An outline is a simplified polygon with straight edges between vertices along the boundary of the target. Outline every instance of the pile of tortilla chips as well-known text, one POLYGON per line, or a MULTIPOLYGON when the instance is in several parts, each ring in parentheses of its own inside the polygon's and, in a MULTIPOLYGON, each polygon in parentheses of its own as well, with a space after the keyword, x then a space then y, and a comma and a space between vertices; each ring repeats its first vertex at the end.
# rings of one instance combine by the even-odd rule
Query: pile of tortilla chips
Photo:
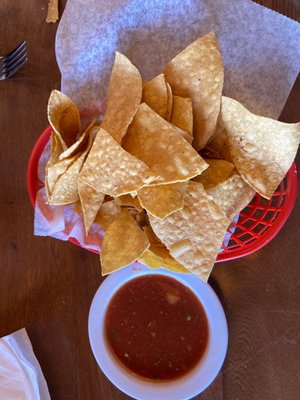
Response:
POLYGON ((145 83, 136 67, 123 55, 117 52, 110 79, 106 111, 102 122, 92 121, 82 128, 78 108, 68 97, 57 91, 52 91, 48 105, 48 117, 53 130, 51 137, 52 152, 46 167, 46 189, 49 205, 60 205, 80 202, 87 236, 92 224, 98 224, 105 232, 101 254, 102 275, 106 275, 127 265, 138 259, 152 268, 164 267, 178 272, 192 272, 206 281, 210 274, 228 226, 232 220, 250 201, 256 191, 266 198, 270 198, 294 160, 300 140, 300 124, 287 124, 252 114, 238 102, 222 95, 224 75, 223 63, 214 33, 209 33, 191 44, 174 58, 165 68, 164 72, 145 83))

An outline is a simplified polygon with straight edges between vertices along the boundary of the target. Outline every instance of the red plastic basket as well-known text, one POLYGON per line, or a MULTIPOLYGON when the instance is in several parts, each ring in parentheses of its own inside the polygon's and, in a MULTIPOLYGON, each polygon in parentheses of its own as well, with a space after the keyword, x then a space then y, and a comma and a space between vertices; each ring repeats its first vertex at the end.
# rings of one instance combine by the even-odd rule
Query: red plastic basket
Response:
MULTIPOLYGON (((239 219, 228 243, 223 244, 216 261, 216 262, 231 260, 248 255, 260 249, 273 239, 283 226, 290 214, 294 206, 297 194, 297 171, 295 163, 293 164, 270 200, 266 200, 256 193, 252 201, 240 214, 239 219)), ((44 183, 39 181, 38 176, 38 162, 43 151, 50 138, 51 128, 49 125, 38 139, 34 146, 29 159, 27 171, 27 186, 30 199, 33 206, 34 206, 37 192, 39 188, 43 187, 44 183)), ((80 246, 76 239, 72 238, 69 240, 75 244, 80 246)), ((231 225, 227 230, 230 232, 231 225)))

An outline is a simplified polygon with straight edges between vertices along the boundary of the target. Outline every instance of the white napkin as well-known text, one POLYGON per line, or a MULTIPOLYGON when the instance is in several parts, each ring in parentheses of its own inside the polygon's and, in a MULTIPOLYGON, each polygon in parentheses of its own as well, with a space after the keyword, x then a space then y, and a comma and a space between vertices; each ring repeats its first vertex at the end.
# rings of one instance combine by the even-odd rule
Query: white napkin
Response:
POLYGON ((50 397, 46 381, 44 377, 40 366, 35 356, 28 336, 24 328, 16 332, 0 339, 0 400, 50 400, 50 397))

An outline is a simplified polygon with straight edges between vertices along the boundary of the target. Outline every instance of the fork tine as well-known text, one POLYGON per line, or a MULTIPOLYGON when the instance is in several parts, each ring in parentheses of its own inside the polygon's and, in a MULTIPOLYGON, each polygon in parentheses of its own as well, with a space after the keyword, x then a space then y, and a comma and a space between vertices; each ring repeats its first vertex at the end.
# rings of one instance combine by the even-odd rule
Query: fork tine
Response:
POLYGON ((12 63, 8 65, 4 65, 3 72, 5 73, 9 73, 10 71, 11 70, 23 61, 27 56, 26 52, 25 54, 21 55, 23 56, 21 57, 16 60, 13 61, 15 62, 10 62, 12 63))
POLYGON ((27 62, 27 58, 25 58, 21 63, 20 61, 16 64, 15 64, 14 68, 10 69, 10 70, 5 72, 5 78, 7 79, 11 77, 13 75, 27 62))
POLYGON ((11 66, 15 64, 18 60, 27 55, 25 46, 19 52, 8 60, 5 58, 4 57, 3 63, 3 67, 4 69, 8 69, 11 66))
POLYGON ((4 57, 7 60, 9 60, 16 55, 19 51, 23 49, 23 47, 26 47, 26 41, 22 41, 18 46, 4 57))

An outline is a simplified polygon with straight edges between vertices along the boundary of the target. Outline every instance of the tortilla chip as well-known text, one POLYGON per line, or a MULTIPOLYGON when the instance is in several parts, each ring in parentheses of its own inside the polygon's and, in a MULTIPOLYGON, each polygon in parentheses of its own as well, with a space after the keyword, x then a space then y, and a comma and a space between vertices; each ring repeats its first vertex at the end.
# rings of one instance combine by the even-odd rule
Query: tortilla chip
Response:
POLYGON ((116 52, 115 60, 112 71, 109 86, 107 103, 106 104, 106 109, 101 126, 105 130, 119 143, 121 143, 123 137, 137 110, 142 98, 142 79, 140 74, 136 67, 131 63, 129 59, 119 52, 116 52))
POLYGON ((139 226, 143 228, 145 226, 149 226, 149 222, 148 217, 144 209, 142 209, 142 210, 138 212, 136 216, 136 220, 139 226))
POLYGON ((234 165, 224 160, 216 159, 205 159, 205 162, 210 166, 206 170, 202 172, 203 173, 192 180, 202 183, 206 191, 207 190, 213 188, 227 179, 231 176, 234 168, 234 165))
POLYGON ((56 161, 58 161, 60 155, 63 151, 62 145, 60 140, 56 133, 52 131, 51 134, 50 138, 51 148, 51 154, 49 159, 47 163, 47 166, 53 165, 56 161))
POLYGON ((213 134, 217 121, 220 109, 220 104, 223 86, 224 75, 224 71, 222 59, 215 35, 212 31, 206 35, 196 40, 180 53, 166 66, 165 73, 166 81, 172 86, 173 95, 184 97, 190 97, 193 103, 194 117, 194 146, 196 150, 203 148, 213 134))
POLYGON ((78 191, 83 215, 86 234, 87 235, 94 221, 103 202, 105 195, 101 193, 96 192, 96 190, 79 179, 78 180, 78 191))
POLYGON ((71 158, 63 159, 65 160, 55 162, 51 165, 47 165, 46 168, 46 179, 48 188, 50 193, 52 193, 54 186, 57 181, 67 170, 74 162, 77 159, 78 155, 76 155, 71 158))
POLYGON ((143 92, 142 101, 144 102, 158 114, 163 118, 166 119, 167 115, 168 98, 168 94, 164 74, 160 74, 145 84, 143 88, 143 92))
POLYGON ((166 81, 167 91, 167 107, 166 120, 169 121, 170 121, 171 116, 172 112, 173 102, 173 96, 172 89, 169 83, 167 82, 166 81))
POLYGON ((148 249, 150 244, 144 231, 140 228, 135 220, 126 210, 122 210, 121 212, 109 226, 104 237, 102 247, 102 251, 100 255, 100 259, 102 268, 102 275, 106 275, 130 264, 142 256, 143 253, 148 249))
POLYGON ((268 199, 271 197, 290 167, 296 155, 300 140, 300 123, 288 124, 253 114, 237 101, 227 97, 222 97, 222 117, 226 128, 232 159, 238 171, 249 185, 264 197, 268 199))
POLYGON ((64 205, 73 203, 79 200, 77 181, 78 175, 82 166, 84 161, 85 155, 84 153, 80 153, 76 158, 61 176, 57 180, 54 186, 51 194, 51 198, 49 202, 50 205, 64 205))
POLYGON ((45 185, 46 193, 48 201, 50 201, 51 195, 52 190, 56 180, 50 185, 51 187, 51 191, 50 189, 48 181, 48 170, 52 165, 56 163, 59 158, 59 157, 63 150, 60 140, 55 132, 52 131, 50 136, 51 152, 50 158, 46 164, 45 169, 45 185))
POLYGON ((173 104, 172 113, 171 117, 170 122, 182 130, 186 132, 193 138, 193 113, 192 102, 191 98, 185 98, 178 96, 173 96, 173 104))
POLYGON ((185 141, 174 127, 163 119, 149 107, 144 103, 140 105, 123 141, 123 147, 130 153, 147 164, 155 174, 160 177, 155 181, 155 184, 166 183, 174 183, 180 181, 185 181, 201 173, 208 166, 197 152, 185 141))
MULTIPOLYGON (((72 157, 80 152, 85 150, 87 146, 90 134, 91 136, 92 134, 92 128, 93 128, 96 121, 94 119, 88 126, 85 131, 84 131, 76 142, 66 150, 60 154, 59 159, 59 160, 63 160, 68 158, 72 158, 72 157)), ((97 130, 100 128, 96 128, 97 130)))
POLYGON ((59 11, 58 0, 49 0, 48 9, 46 20, 46 23, 55 23, 58 21, 59 17, 59 11))
POLYGON ((205 160, 207 158, 212 159, 220 159, 224 160, 225 158, 218 152, 211 148, 208 145, 201 149, 200 154, 205 160))
POLYGON ((232 163, 232 160, 230 152, 228 138, 227 134, 226 129, 221 117, 217 126, 215 134, 212 140, 202 149, 201 154, 206 155, 212 158, 220 158, 232 163))
POLYGON ((173 258, 170 255, 166 248, 160 248, 156 249, 159 254, 153 251, 152 251, 151 247, 147 250, 146 250, 139 260, 140 262, 153 269, 162 268, 175 272, 184 273, 189 273, 190 271, 185 268, 173 258))
POLYGON ((113 200, 109 200, 111 201, 105 202, 103 203, 95 219, 94 223, 98 224, 104 231, 106 231, 111 223, 112 223, 121 211, 121 207, 113 200))
POLYGON ((150 244, 150 248, 151 246, 158 247, 165 247, 163 243, 160 240, 155 234, 151 226, 150 225, 148 217, 147 219, 147 224, 142 227, 146 234, 148 238, 150 244))
POLYGON ((134 193, 143 186, 148 184, 153 181, 156 177, 144 162, 143 162, 127 152, 103 129, 99 129, 90 152, 80 174, 80 179, 100 193, 108 194, 114 197, 129 193, 134 193))
MULTIPOLYGON (((57 180, 54 186, 51 194, 51 198, 48 204, 55 205, 64 205, 73 203, 79 200, 78 187, 78 177, 88 153, 92 145, 92 137, 90 136, 86 149, 84 151, 77 154, 71 159, 67 159, 60 162, 54 165, 59 167, 59 165, 69 161, 74 160, 60 176, 57 180)), ((50 168, 48 172, 49 175, 50 168)))
POLYGON ((53 129, 60 139, 63 149, 65 150, 73 144, 76 140, 81 128, 80 121, 80 115, 77 107, 70 98, 57 90, 53 90, 50 95, 48 103, 48 119, 53 129))
POLYGON ((141 211, 143 209, 137 196, 133 197, 129 194, 125 195, 123 195, 115 198, 115 202, 120 205, 125 206, 131 206, 135 208, 136 210, 141 211))
POLYGON ((51 203, 51 195, 55 184, 58 180, 67 170, 74 162, 79 154, 87 150, 88 146, 90 149, 92 137, 91 139, 93 123, 88 126, 88 127, 78 141, 76 142, 69 148, 62 153, 62 146, 59 138, 55 135, 56 139, 53 137, 53 144, 51 140, 53 151, 54 152, 47 164, 46 169, 45 182, 48 195, 48 199, 51 203))
POLYGON ((193 138, 190 134, 174 125, 171 123, 170 123, 185 140, 191 145, 192 145, 193 139, 193 138))
POLYGON ((162 267, 170 270, 176 272, 186 273, 190 271, 185 268, 172 257, 171 256, 168 250, 165 246, 157 237, 152 230, 151 226, 147 225, 142 227, 148 238, 150 245, 149 249, 145 251, 145 252, 142 256, 139 261, 143 263, 149 267, 154 269, 162 267))
POLYGON ((221 182, 215 186, 207 188, 207 192, 220 207, 223 211, 229 220, 233 220, 234 216, 240 213, 250 202, 255 194, 255 190, 245 182, 243 178, 236 172, 234 171, 231 176, 221 182))
POLYGON ((75 202, 74 205, 74 211, 76 214, 81 215, 82 213, 82 209, 80 200, 79 200, 75 202))
POLYGON ((219 207, 205 191, 201 183, 190 181, 187 190, 184 200, 185 204, 183 209, 175 212, 171 215, 162 220, 149 215, 149 221, 155 233, 158 237, 166 246, 169 250, 172 257, 176 259, 182 265, 205 281, 207 281, 222 243, 229 221, 219 207))
POLYGON ((147 210, 147 212, 156 217, 162 219, 176 211, 182 209, 184 205, 184 198, 188 182, 179 182, 171 184, 143 187, 138 192, 138 197, 141 204, 143 208, 147 210))

